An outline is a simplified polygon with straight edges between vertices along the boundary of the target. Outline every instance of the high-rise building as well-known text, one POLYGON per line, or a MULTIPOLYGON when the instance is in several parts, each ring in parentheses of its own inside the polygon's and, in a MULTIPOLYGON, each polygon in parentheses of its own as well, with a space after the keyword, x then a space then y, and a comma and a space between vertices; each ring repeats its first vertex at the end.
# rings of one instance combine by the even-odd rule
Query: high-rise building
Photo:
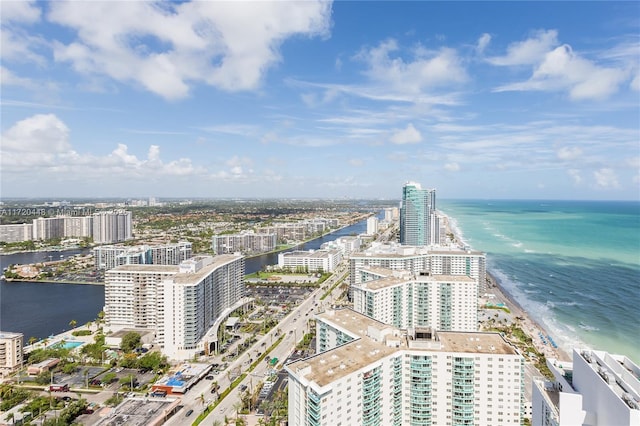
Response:
POLYGON ((360 272, 369 274, 372 279, 355 286, 352 290, 354 310, 378 321, 406 330, 418 327, 429 327, 441 331, 477 331, 478 288, 475 279, 464 275, 443 275, 417 274, 374 267, 360 272))
POLYGON ((406 245, 430 245, 439 243, 439 231, 438 218, 436 212, 436 193, 435 189, 423 189, 419 183, 411 182, 407 182, 403 187, 402 199, 400 210, 400 243, 406 245))
POLYGON ((60 217, 42 218, 33 219, 33 240, 47 240, 59 238, 63 238, 65 235, 65 217, 60 217))
POLYGON ((554 381, 534 380, 532 399, 532 426, 582 425, 597 426, 620 425, 640 425, 640 367, 625 356, 612 354, 602 351, 573 349, 573 363, 547 358, 547 365, 554 376, 554 381))
POLYGON ((86 237, 91 237, 93 234, 93 218, 90 216, 78 216, 76 217, 65 217, 64 225, 65 229, 64 231, 65 237, 77 237, 81 238, 86 237))
POLYGON ((432 249, 425 247, 406 246, 394 244, 384 244, 380 245, 374 245, 365 251, 350 254, 350 285, 354 286, 364 281, 360 272, 362 268, 373 266, 396 270, 405 270, 418 274, 428 272, 432 274, 449 275, 463 275, 471 277, 477 282, 479 294, 484 294, 486 283, 486 256, 483 252, 459 249, 447 249, 440 247, 432 249))
POLYGON ((277 244, 277 237, 275 233, 265 233, 244 232, 237 234, 214 235, 212 238, 212 248, 215 254, 228 254, 238 252, 249 253, 253 253, 271 251, 275 249, 277 244))
POLYGON ((9 243, 13 242, 17 242, 28 241, 33 239, 33 223, 25 224, 12 224, 0 225, 0 241, 9 243))
POLYGON ((96 269, 108 270, 120 265, 137 264, 172 265, 178 265, 183 261, 192 257, 192 244, 183 240, 182 242, 151 246, 145 245, 134 246, 112 245, 99 246, 93 249, 94 259, 96 269))
POLYGON ((0 331, 0 377, 8 375, 22 367, 23 363, 23 334, 21 333, 4 332, 0 331))
POLYGON ((369 235, 374 235, 378 232, 379 222, 378 218, 374 216, 372 216, 367 219, 367 229, 366 234, 369 235))
MULTIPOLYGON (((204 338, 212 333, 216 334, 217 330, 210 330, 220 324, 220 318, 229 314, 244 296, 244 257, 237 255, 220 255, 215 257, 207 256, 198 256, 184 261, 178 265, 125 265, 116 267, 105 272, 105 320, 107 329, 113 331, 125 328, 150 329, 156 331, 156 341, 162 348, 162 352, 173 359, 188 359, 201 350, 210 351, 204 338)), ((212 341, 218 341, 215 336, 212 341)))
POLYGON ((316 316, 317 344, 327 348, 311 357, 285 365, 289 378, 288 420, 290 425, 391 425, 521 425, 524 417, 524 358, 500 334, 473 332, 440 332, 418 328, 408 333, 357 313, 350 309, 324 312, 316 316))
POLYGON ((93 239, 95 243, 108 244, 125 241, 132 238, 132 212, 123 210, 116 210, 114 211, 109 211, 97 212, 93 214, 93 239))

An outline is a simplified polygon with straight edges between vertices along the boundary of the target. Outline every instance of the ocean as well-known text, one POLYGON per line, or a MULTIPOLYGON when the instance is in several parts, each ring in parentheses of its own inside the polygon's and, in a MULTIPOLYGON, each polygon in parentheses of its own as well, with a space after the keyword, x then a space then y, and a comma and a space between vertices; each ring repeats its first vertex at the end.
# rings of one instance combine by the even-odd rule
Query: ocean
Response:
POLYGON ((625 355, 640 364, 640 202, 463 200, 439 200, 438 209, 450 217, 453 226, 465 242, 474 249, 487 252, 487 268, 532 318, 543 326, 563 349, 570 353, 573 347, 584 347, 625 355))

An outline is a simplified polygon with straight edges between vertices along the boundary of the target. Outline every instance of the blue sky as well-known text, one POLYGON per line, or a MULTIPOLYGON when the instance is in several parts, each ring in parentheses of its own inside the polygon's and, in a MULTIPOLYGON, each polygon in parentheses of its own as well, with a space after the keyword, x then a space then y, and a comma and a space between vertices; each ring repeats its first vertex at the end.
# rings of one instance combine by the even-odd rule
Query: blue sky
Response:
POLYGON ((0 1, 2 25, 1 162, 1 196, 100 197, 247 197, 400 198, 402 184, 410 179, 437 190, 440 198, 627 199, 640 199, 640 2, 168 2, 14 2, 0 1))

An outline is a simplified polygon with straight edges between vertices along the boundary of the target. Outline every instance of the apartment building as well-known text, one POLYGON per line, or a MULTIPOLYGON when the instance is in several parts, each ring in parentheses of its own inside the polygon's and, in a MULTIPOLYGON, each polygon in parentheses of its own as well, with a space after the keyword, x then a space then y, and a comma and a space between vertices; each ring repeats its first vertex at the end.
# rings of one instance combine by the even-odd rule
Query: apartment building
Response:
POLYGON ((352 287, 353 307, 355 311, 382 322, 405 330, 417 327, 429 327, 442 331, 477 331, 478 288, 474 279, 464 275, 416 274, 406 271, 394 271, 382 268, 371 267, 360 272, 368 275, 366 281, 352 287))
POLYGON ((184 261, 177 265, 124 265, 115 267, 105 273, 105 321, 107 329, 115 331, 124 328, 150 329, 156 331, 156 341, 162 348, 162 352, 173 359, 187 359, 204 349, 203 338, 226 311, 244 297, 244 258, 239 255, 220 255, 215 257, 207 256, 198 256, 184 261))
POLYGON ((133 264, 177 265, 192 256, 192 244, 189 242, 182 242, 151 246, 147 245, 132 246, 112 245, 99 246, 93 249, 94 260, 96 269, 108 270, 117 266, 133 264))
POLYGON ((110 211, 97 212, 92 215, 93 228, 92 233, 94 243, 109 244, 125 241, 132 238, 132 212, 123 210, 114 210, 110 211))
POLYGON ((417 328, 410 334, 348 309, 335 311, 328 311, 317 316, 318 346, 324 339, 326 349, 309 358, 284 366, 289 376, 289 411, 288 420, 290 425, 329 425, 333 426, 354 425, 478 425, 483 424, 520 425, 523 419, 524 395, 524 358, 497 333, 439 332, 417 328))
POLYGON ((478 285, 479 294, 484 294, 486 285, 486 254, 482 252, 452 248, 417 246, 405 246, 392 243, 390 244, 374 244, 368 249, 363 252, 351 253, 350 258, 350 283, 352 287, 362 282, 363 276, 360 270, 372 266, 395 270, 405 270, 417 274, 461 275, 468 276, 474 279, 478 285))
POLYGON ((237 252, 248 253, 255 253, 271 251, 275 250, 277 243, 277 237, 275 233, 265 233, 243 232, 238 234, 214 235, 212 238, 212 250, 217 254, 229 254, 237 252))
POLYGON ((419 246, 436 244, 440 242, 439 233, 439 220, 436 211, 436 193, 435 189, 423 189, 419 183, 413 182, 408 182, 403 186, 402 193, 402 198, 400 210, 400 243, 406 245, 414 245, 419 246))
POLYGON ((0 378, 11 374, 21 368, 23 364, 23 334, 21 333, 6 332, 0 331, 0 378))
POLYGON ((12 224, 0 225, 0 241, 9 243, 16 242, 28 241, 33 239, 33 223, 24 224, 12 224))
POLYGON ((320 250, 298 251, 294 251, 278 254, 278 268, 289 268, 294 271, 315 272, 332 272, 339 264, 342 260, 342 254, 340 250, 324 250, 320 250))

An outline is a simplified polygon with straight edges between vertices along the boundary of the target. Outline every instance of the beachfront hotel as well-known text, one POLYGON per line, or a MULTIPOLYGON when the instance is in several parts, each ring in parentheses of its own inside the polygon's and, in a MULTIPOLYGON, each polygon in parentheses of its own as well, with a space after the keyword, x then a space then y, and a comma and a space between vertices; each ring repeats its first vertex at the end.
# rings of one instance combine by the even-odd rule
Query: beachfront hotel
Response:
POLYGON ((318 352, 315 356, 285 365, 289 378, 289 405, 288 420, 290 425, 327 425, 336 426, 358 424, 366 426, 379 425, 459 425, 486 424, 521 425, 524 413, 524 358, 497 333, 459 332, 440 332, 417 327, 409 333, 348 309, 323 312, 316 316, 318 352))
POLYGON ((23 355, 23 334, 21 333, 6 332, 0 331, 0 378, 11 374, 21 368, 24 360, 23 355))
POLYGON ((352 288, 354 310, 369 317, 405 330, 417 327, 429 327, 442 331, 477 331, 478 287, 474 279, 464 275, 437 275, 428 273, 416 274, 406 271, 395 271, 377 267, 361 268, 361 274, 365 275, 365 281, 352 288))
POLYGON ((555 377, 553 381, 535 380, 533 385, 532 426, 586 425, 593 426, 628 425, 640 425, 640 367, 625 356, 612 354, 602 351, 573 349, 573 362, 560 361, 553 359, 547 359, 547 365, 555 377))
POLYGON ((439 233, 439 221, 436 212, 436 193, 435 189, 423 189, 419 183, 413 182, 408 182, 403 186, 402 193, 402 197, 400 209, 400 243, 404 245, 411 245, 420 246, 436 244, 440 242, 439 233))
POLYGON ((207 256, 198 256, 184 261, 177 265, 123 265, 107 271, 105 275, 105 321, 107 329, 113 331, 125 328, 148 329, 156 332, 156 343, 160 345, 164 354, 173 359, 186 359, 203 350, 210 351, 206 346, 208 341, 217 341, 216 330, 211 330, 240 303, 244 296, 244 257, 240 255, 220 255, 215 257, 207 256))

